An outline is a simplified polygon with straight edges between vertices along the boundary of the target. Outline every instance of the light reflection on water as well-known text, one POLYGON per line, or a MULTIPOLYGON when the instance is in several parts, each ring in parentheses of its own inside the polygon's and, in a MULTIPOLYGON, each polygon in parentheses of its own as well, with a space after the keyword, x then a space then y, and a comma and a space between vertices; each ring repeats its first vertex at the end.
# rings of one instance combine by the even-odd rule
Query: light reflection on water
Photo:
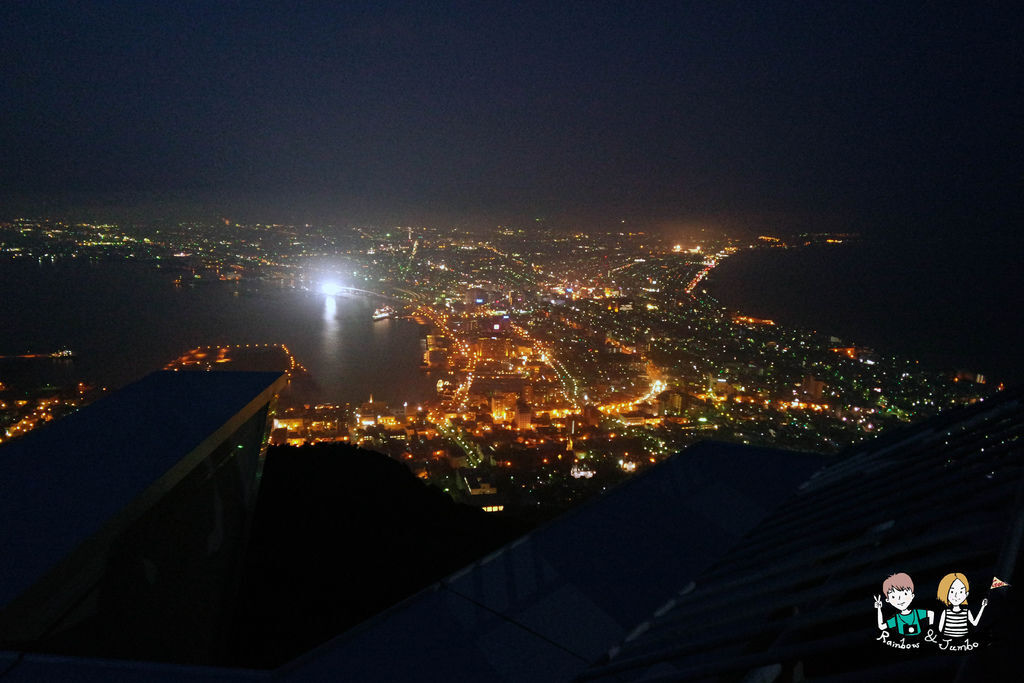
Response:
POLYGON ((337 314, 337 303, 335 297, 327 295, 329 296, 325 296, 324 319, 329 325, 334 322, 337 314))
POLYGON ((337 348, 339 324, 338 319, 338 309, 337 302, 334 296, 325 296, 323 316, 323 326, 321 338, 325 354, 329 355, 337 348))

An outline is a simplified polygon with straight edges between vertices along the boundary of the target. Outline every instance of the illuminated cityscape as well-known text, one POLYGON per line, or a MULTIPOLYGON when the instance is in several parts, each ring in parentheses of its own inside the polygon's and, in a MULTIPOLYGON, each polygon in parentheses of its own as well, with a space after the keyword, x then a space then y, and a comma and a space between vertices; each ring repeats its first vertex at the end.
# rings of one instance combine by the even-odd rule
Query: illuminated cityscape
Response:
MULTIPOLYGON (((338 297, 367 297, 376 303, 375 321, 398 316, 421 325, 422 370, 437 388, 433 398, 387 403, 367 396, 363 403, 334 404, 317 395, 314 377, 283 342, 189 348, 165 369, 270 369, 288 372, 292 382, 274 416, 272 442, 293 445, 341 440, 386 453, 453 495, 488 509, 553 514, 704 438, 833 453, 889 428, 918 420, 999 390, 980 373, 931 370, 915 360, 851 344, 829 334, 791 328, 722 306, 707 290, 703 281, 721 261, 742 250, 842 248, 857 235, 823 234, 671 243, 644 232, 568 233, 507 227, 477 232, 416 227, 340 230, 303 226, 220 224, 147 228, 19 220, 0 226, 0 248, 8 258, 41 262, 134 260, 171 274, 174 286, 243 287, 270 284, 320 298, 329 309, 338 297)), ((4 438, 11 438, 82 402, 86 386, 4 403, 4 438)))
POLYGON ((536 683, 613 680, 775 683, 814 681, 1017 681, 1024 628, 1024 400, 1020 39, 1024 29, 1014 3, 393 2, 0 2, 0 102, 0 619, 0 681, 406 681, 536 683))

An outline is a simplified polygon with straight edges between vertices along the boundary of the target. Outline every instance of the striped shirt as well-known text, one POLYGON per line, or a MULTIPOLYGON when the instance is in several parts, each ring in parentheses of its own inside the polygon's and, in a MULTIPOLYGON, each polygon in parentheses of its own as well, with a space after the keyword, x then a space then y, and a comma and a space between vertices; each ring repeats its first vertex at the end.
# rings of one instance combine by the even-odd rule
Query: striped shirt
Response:
POLYGON ((964 609, 957 611, 946 608, 942 634, 947 636, 956 637, 962 637, 967 635, 968 631, 967 623, 968 621, 968 612, 964 609))

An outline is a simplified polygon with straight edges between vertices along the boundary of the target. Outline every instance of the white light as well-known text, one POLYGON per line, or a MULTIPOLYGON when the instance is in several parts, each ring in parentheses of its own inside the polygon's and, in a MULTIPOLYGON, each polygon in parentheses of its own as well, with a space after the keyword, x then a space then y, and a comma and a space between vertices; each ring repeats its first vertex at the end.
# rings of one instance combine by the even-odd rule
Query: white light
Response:
POLYGON ((336 296, 341 294, 344 290, 344 288, 336 283, 326 282, 321 285, 321 292, 326 295, 331 296, 336 296))

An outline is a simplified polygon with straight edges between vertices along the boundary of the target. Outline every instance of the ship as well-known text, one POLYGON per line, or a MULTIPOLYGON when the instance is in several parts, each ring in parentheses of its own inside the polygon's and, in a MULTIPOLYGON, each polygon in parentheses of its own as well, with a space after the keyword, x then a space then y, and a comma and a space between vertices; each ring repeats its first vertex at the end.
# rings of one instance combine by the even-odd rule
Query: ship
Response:
POLYGON ((373 314, 372 319, 375 321, 383 320, 391 317, 395 314, 395 310, 389 306, 385 306, 376 309, 373 314))
POLYGON ((0 360, 17 359, 69 359, 78 356, 75 351, 66 348, 60 350, 48 353, 30 353, 7 355, 0 355, 0 360))

